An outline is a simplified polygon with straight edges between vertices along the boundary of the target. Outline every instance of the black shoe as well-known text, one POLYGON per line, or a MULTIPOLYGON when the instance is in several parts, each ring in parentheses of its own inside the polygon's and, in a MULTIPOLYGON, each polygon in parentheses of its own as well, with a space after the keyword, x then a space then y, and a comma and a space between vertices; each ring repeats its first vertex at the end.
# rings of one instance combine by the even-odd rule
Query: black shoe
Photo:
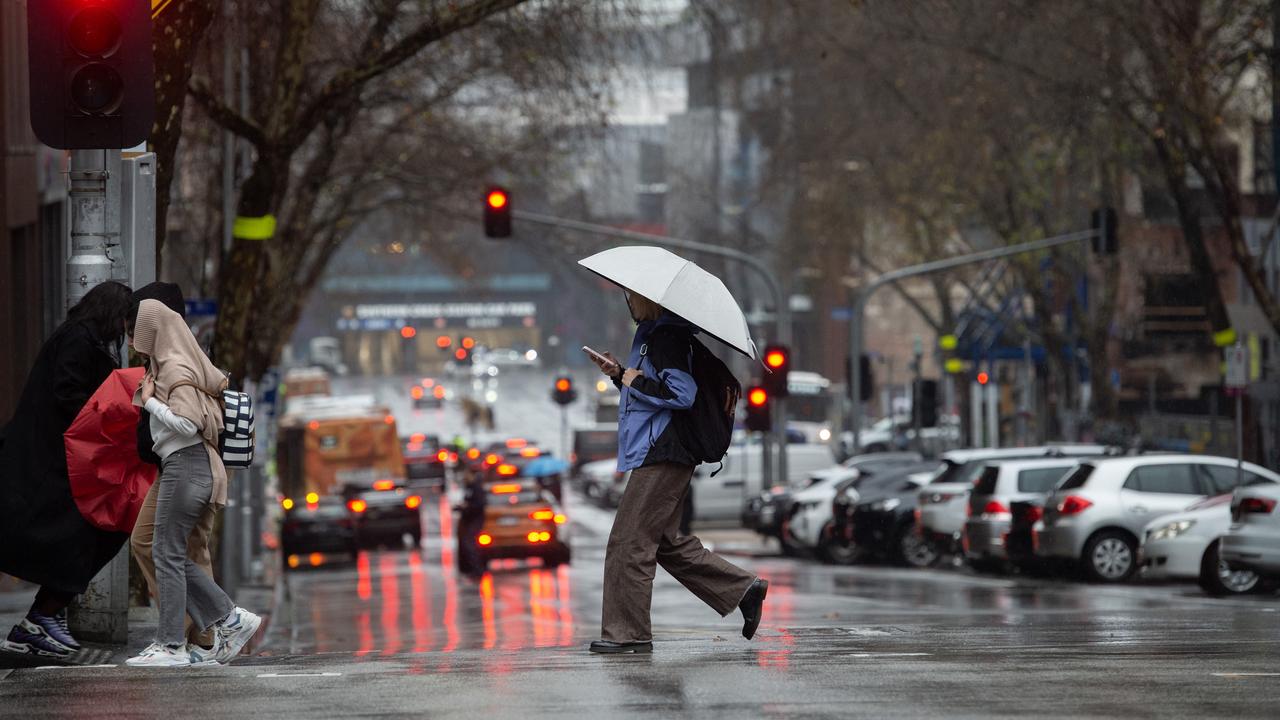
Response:
POLYGON ((618 642, 603 640, 592 641, 589 647, 589 651, 593 653, 606 654, 614 654, 629 653, 646 654, 652 652, 652 642, 618 642))
POLYGON ((744 618, 744 623, 742 634, 748 640, 752 639, 759 625, 762 618, 763 605, 769 585, 768 581, 756 578, 747 590, 739 604, 744 618))

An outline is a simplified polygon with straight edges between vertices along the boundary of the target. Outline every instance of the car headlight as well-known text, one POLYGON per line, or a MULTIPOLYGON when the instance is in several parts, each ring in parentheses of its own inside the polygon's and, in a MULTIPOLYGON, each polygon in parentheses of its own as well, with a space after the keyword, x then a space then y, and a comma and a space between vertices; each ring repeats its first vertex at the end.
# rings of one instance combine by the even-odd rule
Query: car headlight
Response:
POLYGON ((831 438, 831 434, 830 430, 826 428, 822 428, 818 434, 820 441, 825 442, 829 441, 831 438))
POLYGON ((901 500, 898 498, 890 498, 875 502, 869 504, 869 508, 874 511, 887 511, 895 509, 901 504, 901 500))
POLYGON ((1149 540, 1154 541, 1173 539, 1182 534, 1195 525, 1195 520, 1183 520, 1164 525, 1156 529, 1150 533, 1149 540))

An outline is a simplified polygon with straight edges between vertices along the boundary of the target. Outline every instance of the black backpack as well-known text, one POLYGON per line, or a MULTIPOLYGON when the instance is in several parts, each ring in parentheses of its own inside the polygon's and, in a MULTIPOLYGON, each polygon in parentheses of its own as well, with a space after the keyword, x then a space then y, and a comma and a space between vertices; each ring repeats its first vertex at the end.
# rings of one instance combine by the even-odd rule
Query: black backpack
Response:
POLYGON ((737 406, 742 390, 741 385, 727 366, 702 343, 690 334, 685 334, 681 341, 687 341, 690 347, 691 375, 698 388, 693 405, 688 410, 673 412, 672 420, 681 444, 698 462, 717 463, 722 461, 731 443, 737 406))

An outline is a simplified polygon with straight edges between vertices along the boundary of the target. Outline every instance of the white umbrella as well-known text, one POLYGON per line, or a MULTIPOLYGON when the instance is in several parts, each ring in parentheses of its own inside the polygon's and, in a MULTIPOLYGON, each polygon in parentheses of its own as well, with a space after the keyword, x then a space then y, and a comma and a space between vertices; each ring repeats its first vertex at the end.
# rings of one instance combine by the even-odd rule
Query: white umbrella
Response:
POLYGON ((721 280, 692 262, 661 248, 649 246, 623 246, 604 251, 580 260, 579 264, 617 285, 649 299, 694 324, 704 332, 752 359, 757 357, 756 347, 751 338, 744 314, 721 280))

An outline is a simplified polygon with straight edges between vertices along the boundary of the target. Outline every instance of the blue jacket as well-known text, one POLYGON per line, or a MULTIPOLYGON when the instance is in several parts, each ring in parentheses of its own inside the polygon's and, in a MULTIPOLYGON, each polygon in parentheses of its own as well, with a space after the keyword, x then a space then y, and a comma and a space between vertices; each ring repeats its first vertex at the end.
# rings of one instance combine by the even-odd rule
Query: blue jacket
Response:
POLYGON ((619 447, 618 468, 620 472, 663 462, 673 462, 692 466, 698 463, 681 444, 671 423, 672 413, 687 410, 693 406, 698 387, 691 374, 691 348, 688 340, 698 329, 685 320, 667 312, 656 320, 639 323, 626 366, 643 372, 643 377, 637 377, 629 388, 617 383, 621 393, 619 412, 619 447))

